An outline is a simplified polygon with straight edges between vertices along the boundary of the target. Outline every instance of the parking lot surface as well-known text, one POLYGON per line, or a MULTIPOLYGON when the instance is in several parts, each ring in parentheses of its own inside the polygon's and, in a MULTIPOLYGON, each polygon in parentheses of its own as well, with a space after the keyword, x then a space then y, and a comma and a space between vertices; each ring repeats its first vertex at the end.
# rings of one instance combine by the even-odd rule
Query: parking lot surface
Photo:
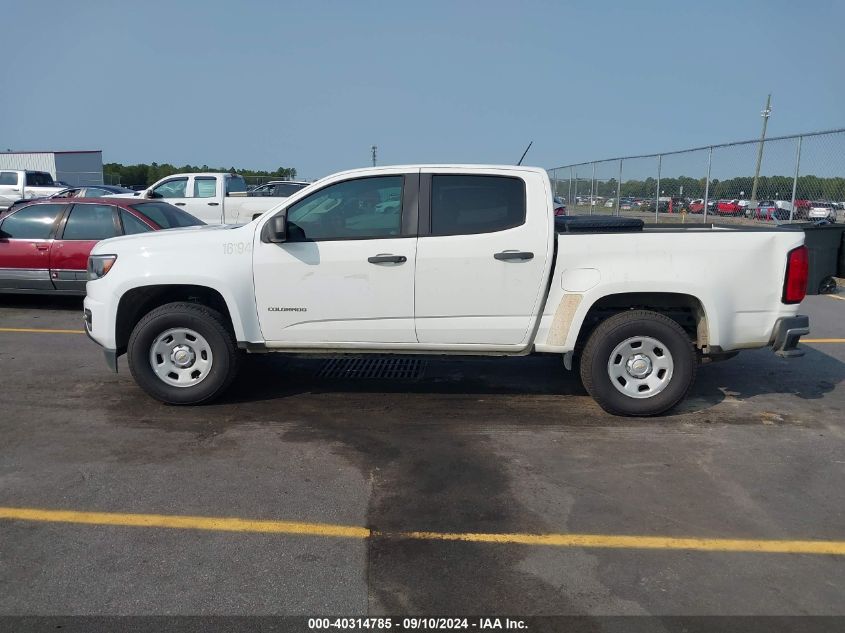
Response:
POLYGON ((225 399, 209 406, 181 408, 162 405, 146 397, 130 378, 124 358, 118 376, 107 371, 100 349, 81 333, 81 300, 0 296, 0 435, 0 614, 771 614, 845 614, 845 328, 845 297, 810 296, 803 305, 813 328, 804 358, 783 360, 766 350, 746 352, 731 361, 702 366, 691 397, 674 412, 656 419, 617 418, 604 414, 557 358, 467 359, 422 358, 404 378, 335 377, 326 360, 255 356, 225 399), (800 553, 804 541, 827 543, 825 553, 800 553))

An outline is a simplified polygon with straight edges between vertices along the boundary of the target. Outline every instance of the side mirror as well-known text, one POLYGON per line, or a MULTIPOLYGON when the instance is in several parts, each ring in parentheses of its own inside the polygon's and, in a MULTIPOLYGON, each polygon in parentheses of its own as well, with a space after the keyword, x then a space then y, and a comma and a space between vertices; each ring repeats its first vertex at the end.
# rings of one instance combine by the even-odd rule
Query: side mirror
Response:
POLYGON ((273 217, 265 224, 262 237, 262 241, 272 243, 282 243, 286 241, 287 237, 287 221, 286 212, 283 211, 273 217))

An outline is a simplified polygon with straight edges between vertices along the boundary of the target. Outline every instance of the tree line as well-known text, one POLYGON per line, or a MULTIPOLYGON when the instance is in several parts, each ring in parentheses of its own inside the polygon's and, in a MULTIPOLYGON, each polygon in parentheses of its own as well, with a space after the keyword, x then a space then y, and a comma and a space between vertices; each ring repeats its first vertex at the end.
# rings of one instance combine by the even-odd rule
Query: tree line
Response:
POLYGON ((161 164, 154 162, 150 164, 125 165, 118 163, 107 163, 103 165, 104 183, 134 187, 146 187, 167 176, 178 173, 217 172, 237 173, 249 181, 251 179, 268 179, 291 180, 296 178, 297 174, 296 168, 290 167, 280 167, 273 171, 241 169, 220 167, 211 167, 207 165, 198 166, 190 165, 177 166, 167 163, 161 164))
MULTIPOLYGON (((841 177, 823 178, 811 175, 798 177, 796 192, 797 199, 845 201, 845 178, 841 177)), ((681 176, 676 178, 661 178, 660 183, 661 196, 682 196, 688 198, 704 198, 706 179, 681 176)), ((742 192, 746 198, 750 198, 753 185, 753 176, 720 180, 714 178, 710 182, 708 195, 709 199, 726 199, 739 198, 742 192)), ((793 176, 760 176, 758 182, 757 199, 791 199, 793 184, 793 176)), ((623 180, 620 190, 622 197, 654 198, 658 181, 650 176, 644 180, 623 180)), ((606 197, 615 197, 617 193, 617 181, 613 178, 596 182, 593 193, 597 196, 606 197)), ((589 178, 577 178, 577 196, 589 196, 591 183, 589 178)), ((570 191, 569 178, 561 178, 556 181, 556 195, 566 196, 570 191)), ((575 188, 576 183, 573 178, 571 195, 576 195, 575 188)))

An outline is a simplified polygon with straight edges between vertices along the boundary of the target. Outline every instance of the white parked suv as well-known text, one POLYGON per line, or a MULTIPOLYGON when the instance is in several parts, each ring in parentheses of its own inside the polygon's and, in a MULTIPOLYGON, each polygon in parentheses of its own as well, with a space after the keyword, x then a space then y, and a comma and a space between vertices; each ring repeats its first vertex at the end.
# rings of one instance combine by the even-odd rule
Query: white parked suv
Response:
POLYGON ((47 197, 68 187, 56 184, 50 174, 46 172, 25 170, 10 170, 2 169, 0 173, 0 211, 6 210, 17 202, 36 198, 47 197))
POLYGON ((808 212, 808 220, 826 220, 832 223, 836 222, 836 210, 832 202, 811 202, 808 212))
POLYGON ((85 315, 87 334, 104 348, 108 364, 116 370, 118 356, 126 353, 133 377, 148 394, 168 404, 202 403, 220 395, 234 379, 243 353, 521 355, 543 353, 560 355, 566 368, 577 367, 587 391, 611 414, 656 415, 679 403, 693 384, 699 360, 724 358, 740 350, 770 346, 782 356, 799 355, 798 340, 809 331, 808 318, 797 314, 807 282, 807 254, 801 229, 685 226, 643 228, 638 219, 588 216, 554 218, 553 193, 545 170, 530 167, 457 165, 380 167, 339 173, 312 184, 245 226, 200 226, 99 241, 90 256, 85 315))

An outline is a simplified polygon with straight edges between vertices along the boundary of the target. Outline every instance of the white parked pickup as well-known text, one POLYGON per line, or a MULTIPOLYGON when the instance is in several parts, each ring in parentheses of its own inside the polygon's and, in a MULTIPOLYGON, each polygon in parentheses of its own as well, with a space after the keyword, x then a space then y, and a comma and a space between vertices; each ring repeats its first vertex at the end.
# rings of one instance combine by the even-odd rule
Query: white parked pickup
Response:
POLYGON ((236 224, 249 222, 280 202, 280 198, 266 197, 250 197, 247 193, 247 186, 242 176, 225 173, 183 173, 165 177, 146 189, 135 194, 122 195, 117 197, 139 197, 161 199, 183 209, 208 224, 236 224))
POLYGON ((85 318, 89 336, 105 348, 107 363, 116 371, 118 356, 126 353, 134 380, 155 399, 174 404, 200 403, 218 396, 233 380, 243 352, 352 354, 561 355, 567 368, 577 367, 587 391, 610 413, 632 415, 657 415, 678 403, 692 386, 699 361, 726 358, 739 350, 769 346, 783 356, 799 355, 798 339, 809 331, 808 318, 797 314, 807 283, 807 253, 802 230, 769 227, 725 228, 710 226, 627 228, 621 219, 563 218, 555 225, 552 190, 546 172, 538 168, 460 165, 380 167, 340 173, 318 181, 246 225, 187 228, 104 240, 95 246, 89 264, 85 318))
POLYGON ((50 174, 46 172, 22 170, 13 170, 1 169, 0 174, 0 211, 7 209, 19 201, 29 200, 48 196, 68 188, 64 185, 57 185, 50 174))

